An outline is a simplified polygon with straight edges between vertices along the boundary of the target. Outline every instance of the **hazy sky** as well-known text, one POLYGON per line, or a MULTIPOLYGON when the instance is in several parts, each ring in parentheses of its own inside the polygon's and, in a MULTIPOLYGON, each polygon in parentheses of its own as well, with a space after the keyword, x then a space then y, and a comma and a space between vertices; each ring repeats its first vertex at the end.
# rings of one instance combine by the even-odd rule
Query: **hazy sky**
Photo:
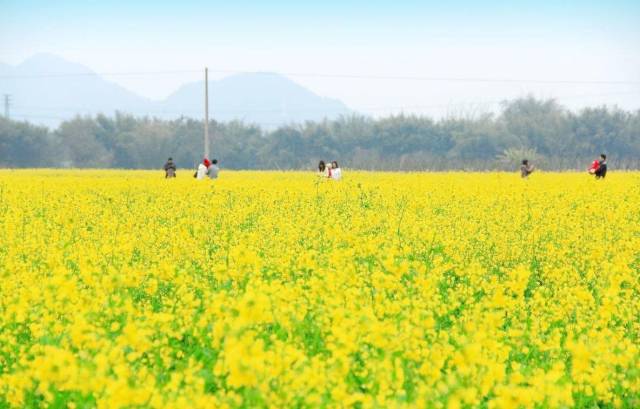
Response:
MULTIPOLYGON (((404 111, 432 114, 476 112, 496 108, 496 101, 530 93, 540 97, 553 97, 573 108, 601 103, 616 104, 628 109, 640 109, 640 1, 436 1, 272 1, 64 1, 0 0, 0 61, 13 65, 38 52, 52 53, 104 73, 198 70, 206 65, 215 71, 273 71, 285 73, 395 77, 472 78, 555 81, 623 81, 625 85, 522 82, 421 81, 414 79, 371 79, 289 75, 292 79, 319 94, 343 100, 349 107, 376 115, 404 111)), ((201 78, 197 72, 149 75, 120 75, 107 78, 151 99, 162 99, 184 83, 201 78)), ((213 79, 229 73, 211 72, 213 79)))

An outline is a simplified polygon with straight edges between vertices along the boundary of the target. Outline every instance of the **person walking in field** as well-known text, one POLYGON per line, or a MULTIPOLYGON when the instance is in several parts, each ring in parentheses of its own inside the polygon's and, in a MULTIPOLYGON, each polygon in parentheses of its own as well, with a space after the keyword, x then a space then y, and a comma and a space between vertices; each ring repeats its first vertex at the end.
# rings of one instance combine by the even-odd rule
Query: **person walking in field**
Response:
POLYGON ((534 170, 535 169, 533 165, 529 164, 529 161, 526 159, 524 159, 520 168, 521 176, 522 178, 526 179, 534 170))
POLYGON ((203 162, 199 164, 195 174, 194 173, 194 177, 198 180, 200 180, 204 179, 207 174, 208 169, 211 164, 211 163, 208 158, 204 158, 203 162))
POLYGON ((341 180, 342 176, 341 170, 337 162, 338 161, 333 160, 331 164, 330 169, 330 175, 329 177, 334 180, 341 180))
POLYGON ((605 178, 607 171, 607 165, 606 154, 602 153, 600 156, 600 160, 598 162, 598 167, 594 174, 596 178, 596 179, 605 178))
POLYGON ((218 178, 219 170, 218 163, 217 159, 213 159, 210 165, 208 166, 207 171, 207 175, 208 175, 210 179, 216 179, 218 178))
POLYGON ((171 157, 169 157, 163 168, 164 168, 165 172, 165 178, 175 178, 176 176, 176 171, 177 169, 171 157))

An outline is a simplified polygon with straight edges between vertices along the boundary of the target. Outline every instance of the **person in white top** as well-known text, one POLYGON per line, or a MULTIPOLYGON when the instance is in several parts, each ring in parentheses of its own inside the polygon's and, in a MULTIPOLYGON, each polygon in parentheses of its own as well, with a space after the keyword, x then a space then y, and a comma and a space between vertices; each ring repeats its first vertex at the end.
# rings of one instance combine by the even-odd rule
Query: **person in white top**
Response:
POLYGON ((205 178, 207 174, 209 166, 211 165, 211 162, 206 158, 204 158, 203 162, 199 164, 196 172, 194 176, 197 180, 201 180, 205 178))
POLYGON ((341 170, 337 162, 338 161, 332 161, 331 166, 331 170, 330 175, 331 179, 336 180, 341 180, 342 174, 341 175, 341 170))

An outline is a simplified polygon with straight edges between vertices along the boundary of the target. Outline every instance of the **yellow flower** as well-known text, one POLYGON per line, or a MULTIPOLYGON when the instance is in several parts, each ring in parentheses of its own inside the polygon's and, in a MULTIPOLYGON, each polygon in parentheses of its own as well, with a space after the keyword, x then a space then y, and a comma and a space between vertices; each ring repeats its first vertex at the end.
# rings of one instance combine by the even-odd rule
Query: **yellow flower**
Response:
POLYGON ((485 403, 489 408, 570 407, 585 401, 620 407, 638 406, 640 353, 635 334, 640 333, 638 263, 640 202, 636 199, 638 172, 620 173, 600 185, 580 174, 545 173, 523 184, 518 175, 459 173, 354 173, 342 184, 318 184, 305 172, 227 172, 214 188, 181 177, 169 183, 152 171, 0 171, 0 401, 17 408, 38 400, 45 406, 67 400, 69 406, 181 408, 208 408, 324 406, 471 408, 485 403))

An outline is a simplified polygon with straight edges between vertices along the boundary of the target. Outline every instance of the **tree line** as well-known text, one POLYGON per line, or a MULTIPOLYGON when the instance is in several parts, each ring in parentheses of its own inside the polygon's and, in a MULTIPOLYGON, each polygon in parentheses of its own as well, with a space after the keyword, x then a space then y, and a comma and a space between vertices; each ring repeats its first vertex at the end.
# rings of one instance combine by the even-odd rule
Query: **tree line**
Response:
MULTIPOLYGON (((376 170, 512 170, 524 157, 547 169, 582 169, 601 152, 607 153, 610 164, 619 169, 640 168, 640 111, 631 112, 609 107, 586 108, 578 112, 570 111, 553 100, 542 100, 527 97, 503 102, 500 114, 486 114, 468 117, 450 117, 437 120, 419 115, 398 115, 377 119, 356 115, 330 120, 287 125, 268 131, 256 125, 236 121, 221 123, 210 121, 212 156, 218 158, 224 169, 312 169, 320 159, 339 161, 343 167, 376 170)), ((193 168, 202 158, 204 121, 187 118, 168 120, 134 116, 118 112, 113 116, 78 117, 66 121, 54 130, 24 122, 0 118, 0 167, 22 168, 33 167, 118 168, 141 169, 160 168, 170 155, 180 168, 193 168)))

